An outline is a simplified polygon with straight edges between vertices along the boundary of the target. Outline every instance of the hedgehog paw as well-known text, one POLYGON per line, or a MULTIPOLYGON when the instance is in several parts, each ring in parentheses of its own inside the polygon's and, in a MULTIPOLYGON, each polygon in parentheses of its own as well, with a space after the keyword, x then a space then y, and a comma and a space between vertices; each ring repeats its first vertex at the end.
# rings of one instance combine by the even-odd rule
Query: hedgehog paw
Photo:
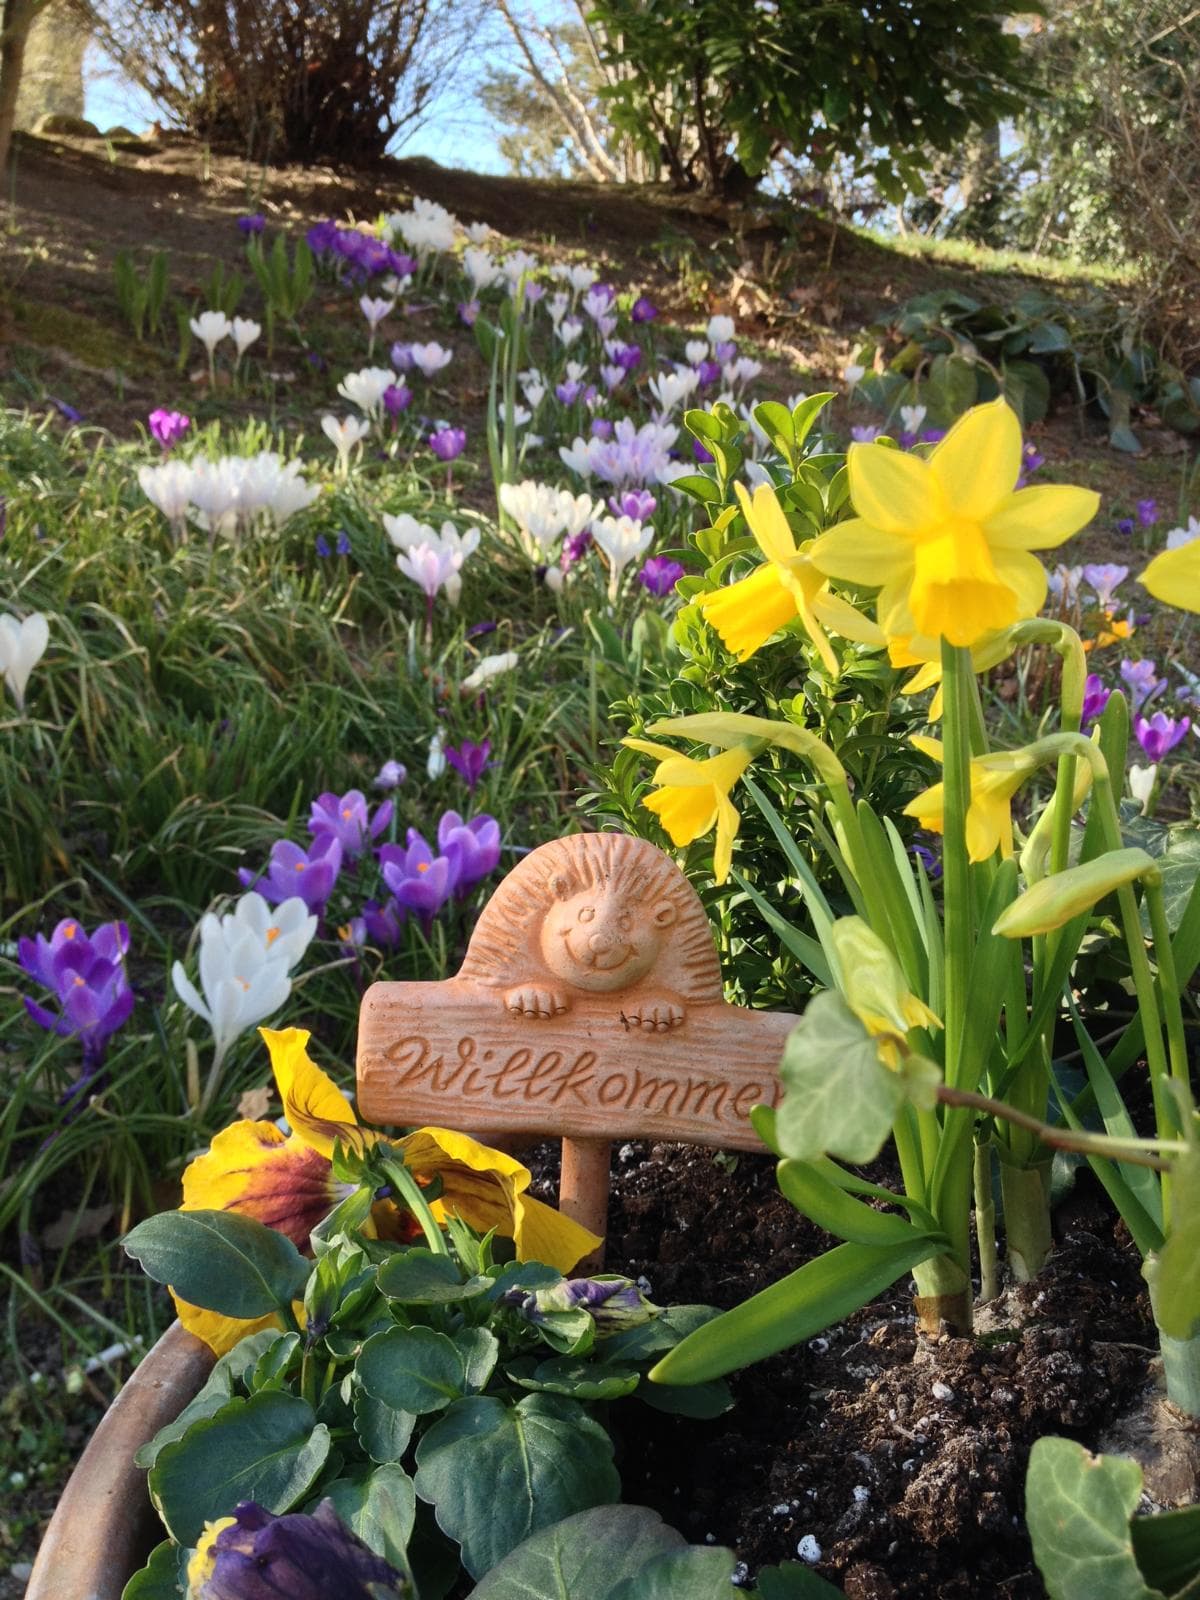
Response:
POLYGON ((684 1009, 677 1002, 661 999, 649 999, 642 1002, 635 1008, 623 1012, 623 1019, 627 1026, 631 1025, 650 1031, 665 1032, 682 1024, 685 1019, 684 1009))
POLYGON ((505 997, 505 1007, 512 1015, 542 1018, 548 1018, 560 1015, 567 1010, 567 1003, 562 995, 550 990, 532 987, 526 987, 509 991, 505 997))

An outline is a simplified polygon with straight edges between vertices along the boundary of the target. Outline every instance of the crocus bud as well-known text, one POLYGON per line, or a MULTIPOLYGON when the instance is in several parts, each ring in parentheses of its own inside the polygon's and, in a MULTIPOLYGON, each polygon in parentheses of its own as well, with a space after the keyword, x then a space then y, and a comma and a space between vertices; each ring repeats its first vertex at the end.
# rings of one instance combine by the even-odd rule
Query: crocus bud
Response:
POLYGON ((1045 878, 1022 895, 1001 914, 993 928, 995 934, 1013 938, 1029 937, 1054 931, 1093 907, 1102 899, 1122 886, 1159 873, 1153 858, 1141 849, 1128 848, 1109 852, 1099 858, 1045 878))

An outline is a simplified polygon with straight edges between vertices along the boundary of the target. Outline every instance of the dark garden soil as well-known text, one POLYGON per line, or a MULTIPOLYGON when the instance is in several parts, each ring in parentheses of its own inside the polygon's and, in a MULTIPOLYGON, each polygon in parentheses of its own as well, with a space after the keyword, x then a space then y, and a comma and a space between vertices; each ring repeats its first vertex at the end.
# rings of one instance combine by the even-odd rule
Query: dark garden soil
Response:
MULTIPOLYGON (((625 1500, 655 1507, 691 1541, 735 1548, 750 1579, 761 1566, 805 1556, 852 1600, 975 1600, 987 1596, 1032 1600, 1045 1595, 1023 1527, 1023 1488, 1029 1448, 1044 1433, 1066 1434, 1091 1447, 1147 1385, 1155 1341, 1137 1255, 1086 1172, 1056 1216, 1057 1251, 1037 1284, 1008 1292, 988 1334, 918 1342, 906 1283, 823 1335, 734 1377, 735 1407, 716 1421, 697 1422, 638 1407, 613 1412, 625 1500)), ((782 1277, 835 1242, 792 1209, 776 1189, 772 1160, 744 1155, 734 1159, 686 1146, 631 1143, 617 1151, 609 1223, 607 1269, 645 1277, 658 1304, 706 1301, 726 1308, 782 1277)), ((533 1163, 550 1180, 550 1165, 533 1163)))

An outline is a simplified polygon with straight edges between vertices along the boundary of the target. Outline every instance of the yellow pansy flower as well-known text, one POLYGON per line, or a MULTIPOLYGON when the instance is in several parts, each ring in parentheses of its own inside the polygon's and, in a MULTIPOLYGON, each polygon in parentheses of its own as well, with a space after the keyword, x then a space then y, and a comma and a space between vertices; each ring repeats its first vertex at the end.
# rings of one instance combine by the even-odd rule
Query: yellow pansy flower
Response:
POLYGON ((774 634, 798 616, 830 674, 836 676, 839 666, 824 629, 864 643, 880 646, 884 639, 878 627, 830 589, 826 575, 815 567, 797 543, 774 491, 769 485, 758 485, 752 499, 740 483, 734 485, 744 517, 767 563, 742 580, 703 596, 696 603, 731 652, 744 662, 774 634))
POLYGON ((628 737, 623 743, 659 761, 652 780, 659 790, 643 799, 642 805, 658 816, 673 843, 682 848, 716 827, 713 868, 717 884, 726 882, 731 868, 733 842, 740 826, 739 813, 728 796, 753 759, 753 749, 742 744, 702 760, 681 755, 660 744, 628 737))
POLYGON ((915 1028, 939 1029, 944 1025, 934 1012, 907 988, 906 980, 893 954, 865 921, 857 916, 836 919, 829 930, 839 966, 839 986, 847 1004, 876 1042, 880 1057, 893 1071, 900 1066, 901 1047, 909 1031, 915 1028))
POLYGON ((877 443, 851 445, 847 457, 851 503, 857 515, 819 537, 808 549, 809 560, 829 577, 880 587, 875 616, 887 636, 922 634, 964 647, 1039 611, 1046 595, 1046 573, 1030 551, 1059 545, 1093 518, 1100 499, 1093 491, 1053 484, 1016 489, 1021 466, 1021 429, 1015 414, 1002 398, 964 413, 927 459, 877 443))
MULTIPOLYGON (((300 1248, 307 1247, 310 1233, 354 1187, 334 1180, 331 1163, 335 1141, 360 1152, 387 1136, 360 1126, 346 1097, 308 1055, 309 1032, 301 1029, 270 1030, 261 1028, 291 1133, 285 1136, 273 1122, 243 1120, 217 1134, 208 1151, 190 1164, 183 1175, 183 1210, 208 1209, 237 1211, 285 1234, 300 1248)), ((453 1130, 428 1126, 387 1142, 419 1182, 441 1178, 441 1191, 430 1208, 441 1221, 454 1213, 482 1233, 492 1228, 515 1241, 518 1259, 541 1261, 565 1273, 600 1243, 599 1238, 556 1210, 527 1195, 531 1172, 511 1157, 453 1130)), ((280 1324, 274 1316, 243 1322, 175 1300, 182 1324, 221 1355, 249 1332, 280 1324)), ((415 1237, 419 1231, 407 1212, 386 1201, 373 1209, 373 1231, 400 1238, 415 1237)))
MULTIPOLYGON (((970 861, 986 861, 998 848, 1006 858, 1013 854, 1011 799, 1038 763, 1022 751, 998 753, 972 758, 970 765, 970 801, 966 817, 966 840, 970 861)), ((944 784, 938 783, 916 797, 905 809, 904 814, 912 816, 926 829, 941 834, 944 830, 944 784)), ((920 751, 939 761, 943 760, 941 741, 915 735, 911 741, 920 751)))
POLYGON ((1200 614, 1200 539, 1193 539, 1176 548, 1162 551, 1149 564, 1137 580, 1157 599, 1170 606, 1200 614))

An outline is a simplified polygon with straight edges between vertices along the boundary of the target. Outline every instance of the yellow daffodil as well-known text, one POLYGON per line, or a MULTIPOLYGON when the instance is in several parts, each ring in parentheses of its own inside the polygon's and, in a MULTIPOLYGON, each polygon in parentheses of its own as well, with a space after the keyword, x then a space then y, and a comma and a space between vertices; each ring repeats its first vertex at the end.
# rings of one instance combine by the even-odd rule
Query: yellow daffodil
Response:
POLYGON ((965 413, 927 459, 879 443, 851 444, 847 458, 851 502, 856 515, 819 537, 806 551, 813 564, 830 577, 880 587, 875 615, 888 636, 921 634, 964 647, 1039 611, 1046 595, 1046 574, 1031 550, 1058 546, 1094 517, 1099 498, 1093 491, 1055 484, 1016 489, 1021 466, 1021 429, 1015 414, 1002 398, 965 413))
POLYGON ((667 747, 636 738, 626 738, 623 743, 659 761, 652 780, 659 790, 643 799, 642 805, 658 816, 673 843, 682 848, 716 827, 713 869, 717 884, 726 882, 731 868, 732 848, 740 823, 738 811, 728 796, 753 759, 753 750, 743 744, 702 760, 681 755, 667 747))
MULTIPOLYGON (((898 669, 915 666, 919 669, 902 686, 902 693, 914 695, 936 685, 936 691, 931 700, 928 712, 929 722, 939 721, 943 713, 942 668, 939 640, 919 635, 889 637, 887 641, 890 663, 898 669)), ((1008 630, 985 634, 971 649, 972 670, 977 674, 988 670, 1006 658, 1012 649, 1008 630)))
MULTIPOLYGON (((970 763, 970 801, 966 818, 966 840, 970 861, 986 861, 998 847, 1006 858, 1013 854, 1011 800, 1024 781, 1037 766, 1038 762, 1021 751, 999 753, 973 758, 970 763)), ((939 783, 920 794, 905 808, 905 814, 912 816, 926 829, 941 834, 944 830, 944 785, 939 783)), ((910 742, 938 762, 942 759, 942 742, 916 735, 910 742)))
MULTIPOLYGON (((307 1055, 308 1031, 261 1029, 291 1133, 285 1136, 273 1122, 243 1120, 218 1133, 207 1152, 188 1165, 183 1178, 183 1210, 210 1209, 237 1211, 285 1234, 300 1248, 306 1247, 312 1230, 354 1186, 334 1180, 331 1162, 335 1142, 361 1153, 386 1135, 359 1126, 347 1098, 307 1055)), ((430 1126, 387 1142, 419 1182, 441 1179, 441 1192, 430 1208, 441 1221, 454 1213, 482 1233, 492 1228, 515 1241, 518 1259, 541 1261, 566 1272, 601 1241, 567 1217, 526 1194, 532 1174, 517 1161, 458 1132, 430 1126)), ((246 1334, 278 1323, 272 1315, 251 1323, 222 1316, 175 1300, 182 1324, 221 1354, 246 1334)), ((373 1229, 397 1238, 415 1237, 418 1230, 407 1213, 387 1202, 373 1208, 373 1229)))
POLYGON ((739 482, 734 486, 747 523, 767 563, 745 578, 699 598, 698 606, 731 652, 744 661, 754 654, 772 635, 798 617, 831 676, 837 676, 838 664, 826 633, 827 628, 848 638, 879 646, 884 642, 880 630, 846 601, 831 591, 826 575, 814 566, 797 542, 772 487, 759 484, 752 499, 739 482))
POLYGON ((858 916, 837 919, 829 930, 839 965, 839 986, 848 1005, 876 1042, 881 1060, 894 1071, 899 1067, 903 1043, 909 1031, 915 1028, 942 1028, 942 1023, 935 1013, 909 990, 896 958, 869 925, 858 916))
POLYGON ((1137 580, 1157 599, 1170 606, 1200 614, 1200 539, 1192 539, 1183 545, 1160 552, 1149 564, 1137 580))

